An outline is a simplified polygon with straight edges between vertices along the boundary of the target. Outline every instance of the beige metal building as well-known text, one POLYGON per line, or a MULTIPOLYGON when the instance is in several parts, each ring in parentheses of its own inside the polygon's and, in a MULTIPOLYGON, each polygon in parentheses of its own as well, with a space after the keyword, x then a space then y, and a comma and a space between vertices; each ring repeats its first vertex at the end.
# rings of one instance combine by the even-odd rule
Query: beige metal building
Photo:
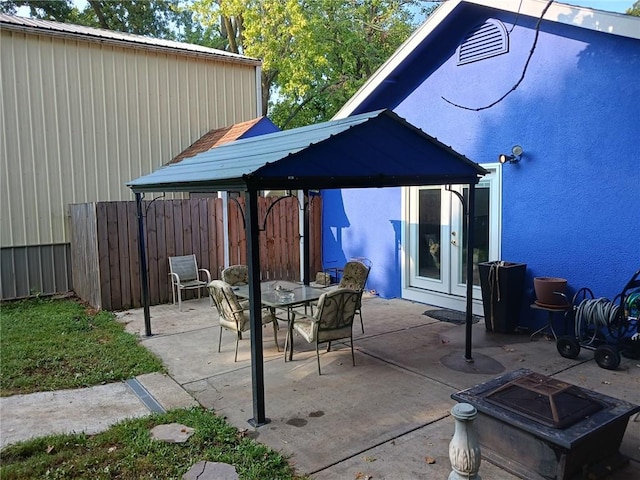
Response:
POLYGON ((101 201, 134 200, 126 182, 153 171, 173 158, 209 130, 254 118, 261 114, 260 86, 261 62, 255 59, 199 46, 67 24, 36 20, 0 14, 0 132, 0 299, 18 298, 37 293, 65 292, 72 289, 68 204, 101 201))

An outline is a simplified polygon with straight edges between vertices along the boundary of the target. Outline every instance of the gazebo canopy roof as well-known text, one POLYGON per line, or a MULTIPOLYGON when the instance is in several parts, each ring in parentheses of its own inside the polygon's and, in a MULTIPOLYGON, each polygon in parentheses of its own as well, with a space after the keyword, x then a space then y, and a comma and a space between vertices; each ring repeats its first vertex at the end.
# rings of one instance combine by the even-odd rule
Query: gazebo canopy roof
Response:
POLYGON ((283 190, 381 187, 398 186, 452 184, 476 184, 479 177, 487 173, 482 167, 410 124, 390 110, 386 109, 341 119, 235 141, 201 153, 178 163, 167 165, 127 184, 136 193, 177 191, 188 192, 233 191, 279 189, 283 190))

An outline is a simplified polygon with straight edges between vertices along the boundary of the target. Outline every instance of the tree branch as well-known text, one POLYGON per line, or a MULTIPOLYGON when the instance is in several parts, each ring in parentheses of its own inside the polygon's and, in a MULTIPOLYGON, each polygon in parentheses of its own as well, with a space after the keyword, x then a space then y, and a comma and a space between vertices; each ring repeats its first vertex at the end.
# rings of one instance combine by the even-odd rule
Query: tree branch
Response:
POLYGON ((102 11, 102 7, 99 0, 88 0, 88 2, 91 6, 95 13, 102 28, 109 30, 111 30, 104 15, 102 11))

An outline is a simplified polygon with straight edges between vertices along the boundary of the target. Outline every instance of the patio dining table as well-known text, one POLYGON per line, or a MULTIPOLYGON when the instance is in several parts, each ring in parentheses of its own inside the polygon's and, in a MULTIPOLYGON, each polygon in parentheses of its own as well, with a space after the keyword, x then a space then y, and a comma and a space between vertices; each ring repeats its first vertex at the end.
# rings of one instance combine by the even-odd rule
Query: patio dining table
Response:
MULTIPOLYGON (((261 302, 263 306, 281 309, 288 310, 297 306, 305 305, 318 300, 321 295, 327 291, 325 288, 308 286, 297 282, 287 281, 267 281, 261 282, 261 302)), ((249 289, 248 285, 243 285, 238 287, 233 287, 237 297, 247 299, 249 298, 249 289)))
MULTIPOLYGON (((288 313, 286 318, 275 317, 287 322, 287 327, 291 335, 294 308, 302 306, 306 307, 319 299, 322 294, 328 291, 325 287, 314 287, 291 281, 276 281, 273 280, 261 282, 261 302, 262 306, 267 307, 273 310, 278 309, 284 310, 288 313)), ((242 286, 232 287, 237 297, 245 299, 249 299, 249 288, 247 284, 242 286)))

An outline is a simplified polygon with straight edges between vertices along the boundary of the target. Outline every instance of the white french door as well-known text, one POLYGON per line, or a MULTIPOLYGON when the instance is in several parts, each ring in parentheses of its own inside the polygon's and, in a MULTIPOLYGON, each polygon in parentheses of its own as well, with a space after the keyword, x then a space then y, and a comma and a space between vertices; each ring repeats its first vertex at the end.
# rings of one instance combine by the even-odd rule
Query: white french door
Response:
MULTIPOLYGON (((437 298, 455 297, 462 298, 466 296, 467 227, 464 217, 463 206, 459 196, 468 201, 468 185, 458 185, 448 187, 440 186, 411 187, 407 189, 405 204, 406 225, 405 240, 407 259, 405 266, 405 297, 437 305, 451 306, 451 302, 442 301, 438 303, 437 298)), ((476 187, 476 202, 474 215, 475 237, 473 254, 474 268, 473 282, 474 286, 474 298, 481 299, 477 263, 499 258, 500 218, 500 199, 499 166, 485 166, 491 173, 483 177, 476 187)))

